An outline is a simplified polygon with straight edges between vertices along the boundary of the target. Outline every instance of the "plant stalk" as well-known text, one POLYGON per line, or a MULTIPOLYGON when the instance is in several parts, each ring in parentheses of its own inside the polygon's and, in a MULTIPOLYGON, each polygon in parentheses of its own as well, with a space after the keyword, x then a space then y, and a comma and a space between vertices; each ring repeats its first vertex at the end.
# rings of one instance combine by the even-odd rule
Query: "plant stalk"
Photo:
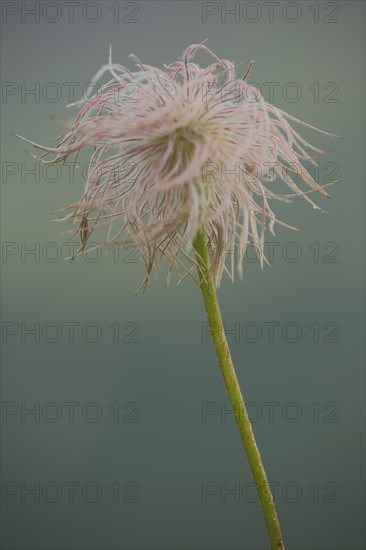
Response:
POLYGON ((271 545, 271 550, 284 550, 284 544, 273 498, 254 435, 235 371, 227 341, 218 301, 213 277, 210 272, 210 263, 208 249, 204 230, 200 229, 193 243, 198 264, 198 276, 216 353, 239 431, 247 458, 256 486, 271 545))

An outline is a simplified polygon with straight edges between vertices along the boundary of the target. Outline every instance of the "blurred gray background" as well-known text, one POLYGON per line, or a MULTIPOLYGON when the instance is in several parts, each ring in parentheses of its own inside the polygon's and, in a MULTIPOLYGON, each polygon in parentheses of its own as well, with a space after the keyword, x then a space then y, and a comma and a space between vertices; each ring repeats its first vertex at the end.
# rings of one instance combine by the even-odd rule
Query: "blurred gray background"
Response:
POLYGON ((127 54, 136 53, 145 63, 160 66, 176 59, 189 44, 211 37, 208 46, 221 57, 236 61, 256 60, 249 80, 261 86, 265 98, 294 115, 342 137, 335 139, 303 132, 316 146, 330 151, 320 162, 317 180, 323 183, 333 176, 341 181, 330 189, 332 200, 317 200, 327 212, 324 216, 299 199, 292 205, 274 205, 279 218, 302 229, 297 233, 280 228, 270 237, 273 264, 262 271, 257 262, 247 260, 244 281, 223 281, 219 294, 232 352, 266 469, 273 486, 287 549, 294 550, 361 550, 364 546, 364 347, 364 268, 364 2, 205 2, 194 1, 84 2, 2 2, 2 10, 2 307, 3 351, 2 384, 2 528, 2 545, 5 550, 261 550, 267 547, 266 532, 234 421, 228 410, 228 401, 205 324, 200 292, 190 281, 166 289, 163 277, 142 294, 134 295, 144 273, 132 250, 104 251, 101 257, 68 261, 66 225, 49 223, 54 211, 78 199, 84 184, 80 170, 71 179, 65 170, 44 172, 29 154, 33 149, 12 134, 17 133, 46 145, 62 132, 52 117, 67 118, 66 103, 80 98, 83 87, 107 60, 110 42, 116 62, 132 66, 127 54))

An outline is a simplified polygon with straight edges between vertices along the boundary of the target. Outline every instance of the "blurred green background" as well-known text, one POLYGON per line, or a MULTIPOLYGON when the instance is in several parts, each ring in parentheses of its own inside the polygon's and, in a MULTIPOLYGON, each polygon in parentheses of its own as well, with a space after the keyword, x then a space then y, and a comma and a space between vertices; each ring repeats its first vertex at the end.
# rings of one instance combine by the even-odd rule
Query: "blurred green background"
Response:
POLYGON ((210 340, 205 335, 205 319, 199 291, 190 281, 166 289, 163 277, 143 294, 134 294, 145 273, 131 250, 105 251, 97 261, 82 259, 69 263, 64 224, 49 223, 54 211, 78 199, 84 185, 80 170, 71 183, 66 171, 30 174, 36 167, 31 147, 14 137, 13 132, 47 145, 61 132, 52 117, 65 118, 72 88, 78 100, 82 89, 107 59, 110 42, 116 62, 132 66, 128 56, 132 51, 148 64, 160 66, 176 59, 188 45, 210 37, 209 47, 221 57, 236 61, 256 60, 249 80, 262 86, 264 96, 293 115, 341 136, 338 140, 303 132, 315 145, 330 151, 320 162, 318 179, 322 184, 334 169, 340 182, 331 188, 331 199, 317 201, 328 212, 324 216, 300 200, 291 205, 274 205, 279 218, 302 229, 296 233, 279 228, 272 241, 273 265, 261 271, 257 262, 246 263, 244 282, 224 280, 219 292, 226 327, 237 332, 228 336, 242 389, 249 404, 257 440, 275 495, 286 544, 289 550, 361 550, 364 546, 364 313, 364 2, 252 2, 202 3, 197 1, 79 2, 73 9, 66 2, 4 2, 2 17, 2 325, 3 331, 2 410, 2 543, 5 550, 262 550, 268 546, 259 504, 254 502, 251 479, 233 418, 226 414, 227 398, 210 340), (274 323, 274 338, 270 339, 268 323, 274 323))

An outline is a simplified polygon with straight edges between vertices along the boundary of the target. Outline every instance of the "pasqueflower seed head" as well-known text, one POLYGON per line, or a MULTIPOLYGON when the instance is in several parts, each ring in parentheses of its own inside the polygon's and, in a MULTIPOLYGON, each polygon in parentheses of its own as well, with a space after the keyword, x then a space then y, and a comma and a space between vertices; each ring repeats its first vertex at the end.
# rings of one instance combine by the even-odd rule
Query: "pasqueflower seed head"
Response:
POLYGON ((327 135, 331 135, 299 120, 266 102, 257 88, 238 76, 237 66, 225 59, 220 59, 202 43, 188 46, 180 60, 167 65, 162 69, 144 64, 135 56, 131 56, 137 68, 133 71, 112 62, 111 52, 108 62, 95 76, 91 83, 95 93, 72 105, 79 107, 78 114, 55 148, 32 144, 45 152, 39 157, 43 162, 58 163, 88 147, 92 148, 89 158, 85 190, 79 202, 70 206, 69 213, 63 218, 76 222, 81 238, 81 252, 95 229, 104 227, 102 244, 135 243, 146 266, 146 277, 141 286, 146 285, 153 270, 159 270, 163 257, 168 261, 168 281, 176 268, 182 277, 193 272, 196 265, 193 242, 198 230, 203 227, 208 242, 214 279, 218 285, 224 271, 234 278, 234 251, 240 274, 247 244, 252 242, 262 263, 264 259, 264 236, 266 227, 273 233, 275 223, 286 224, 276 219, 270 204, 274 199, 287 201, 294 196, 301 196, 316 208, 310 196, 315 191, 327 196, 324 186, 320 186, 304 167, 304 162, 313 163, 324 152, 305 141, 292 126, 297 124, 327 135), (290 194, 277 194, 271 189, 281 180, 290 188, 290 194), (208 54, 210 61, 205 67, 194 62, 198 53, 208 54), (106 71, 112 78, 95 91, 97 83, 106 71), (302 180, 310 187, 305 193, 299 186, 302 180))

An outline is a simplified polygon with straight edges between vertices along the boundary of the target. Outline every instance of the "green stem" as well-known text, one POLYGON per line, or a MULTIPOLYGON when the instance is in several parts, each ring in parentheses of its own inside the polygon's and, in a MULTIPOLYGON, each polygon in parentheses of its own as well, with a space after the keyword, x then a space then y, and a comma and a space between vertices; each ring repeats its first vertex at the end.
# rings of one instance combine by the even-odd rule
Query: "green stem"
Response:
POLYGON ((284 545, 278 519, 272 495, 248 415, 237 378, 226 338, 213 278, 210 272, 210 264, 207 244, 204 231, 200 230, 195 238, 194 247, 199 268, 198 273, 201 289, 216 353, 238 427, 244 448, 256 486, 271 545, 271 550, 284 550, 284 545))

